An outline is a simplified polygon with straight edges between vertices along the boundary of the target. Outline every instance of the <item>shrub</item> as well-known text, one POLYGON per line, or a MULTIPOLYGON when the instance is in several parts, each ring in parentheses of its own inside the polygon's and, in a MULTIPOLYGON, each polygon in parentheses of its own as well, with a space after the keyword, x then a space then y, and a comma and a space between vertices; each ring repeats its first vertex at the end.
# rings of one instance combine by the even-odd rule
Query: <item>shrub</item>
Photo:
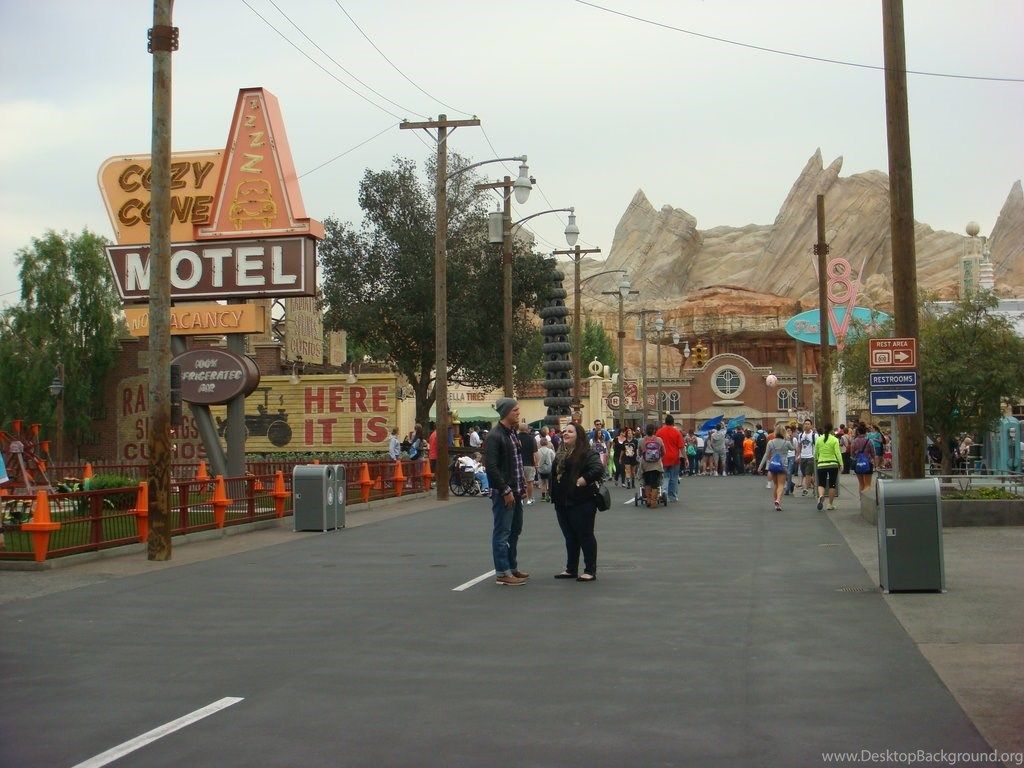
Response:
POLYGON ((941 498, 948 499, 971 500, 1013 500, 1023 498, 1018 495, 999 487, 982 487, 978 488, 972 488, 965 490, 943 490, 941 498))

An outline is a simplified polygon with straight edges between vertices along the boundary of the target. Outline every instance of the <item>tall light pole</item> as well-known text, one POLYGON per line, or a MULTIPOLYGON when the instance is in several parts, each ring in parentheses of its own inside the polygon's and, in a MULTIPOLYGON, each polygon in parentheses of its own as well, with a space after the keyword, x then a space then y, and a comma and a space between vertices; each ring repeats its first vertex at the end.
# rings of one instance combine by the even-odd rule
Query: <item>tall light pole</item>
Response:
POLYGON ((641 428, 646 427, 648 415, 647 390, 647 315, 660 315, 660 310, 639 310, 630 314, 635 314, 638 318, 638 320, 635 339, 641 342, 641 355, 642 359, 641 364, 643 374, 641 380, 641 398, 643 405, 643 412, 641 428))
MULTIPOLYGON (((600 248, 582 249, 578 244, 572 250, 562 251, 554 251, 553 255, 567 255, 574 261, 574 310, 573 333, 573 379, 572 406, 573 410, 582 408, 582 401, 580 397, 581 377, 581 341, 580 302, 581 294, 580 263, 584 255, 601 252, 600 248)), ((574 218, 570 216, 570 223, 574 223, 574 218)), ((615 270, 624 272, 626 270, 615 270)))
POLYGON ((624 300, 630 295, 638 295, 639 291, 631 289, 631 285, 627 276, 623 274, 616 291, 606 291, 601 293, 605 295, 618 295, 618 328, 617 332, 618 342, 618 375, 619 409, 618 429, 622 430, 624 426, 625 407, 624 394, 624 300))
POLYGON ((63 363, 57 362, 55 366, 55 377, 49 386, 49 392, 55 399, 55 464, 61 464, 63 460, 64 402, 63 394, 65 387, 65 375, 63 363))
POLYGON ((507 175, 502 181, 486 184, 478 184, 473 188, 479 191, 489 189, 501 189, 503 198, 501 243, 502 247, 503 342, 503 388, 505 397, 513 397, 512 333, 513 329, 512 296, 512 240, 511 197, 514 192, 517 203, 524 204, 528 199, 532 186, 525 155, 521 159, 519 178, 513 180, 507 175))
POLYGON ((417 128, 437 130, 437 155, 435 187, 435 319, 435 346, 436 350, 435 373, 435 392, 437 444, 438 455, 437 466, 437 486, 436 491, 438 500, 448 500, 448 419, 447 386, 447 293, 446 270, 447 206, 446 186, 448 181, 447 166, 447 137, 450 129, 466 126, 480 126, 478 119, 448 121, 445 114, 439 114, 438 120, 418 123, 403 122, 399 129, 412 129, 417 128))

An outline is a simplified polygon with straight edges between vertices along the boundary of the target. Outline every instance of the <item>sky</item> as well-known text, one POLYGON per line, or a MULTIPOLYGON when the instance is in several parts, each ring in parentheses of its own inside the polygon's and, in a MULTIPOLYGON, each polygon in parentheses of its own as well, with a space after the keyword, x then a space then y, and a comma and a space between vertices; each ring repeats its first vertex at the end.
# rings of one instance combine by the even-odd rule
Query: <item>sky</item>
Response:
MULTIPOLYGON (((307 213, 314 218, 361 222, 356 191, 366 169, 388 168, 396 155, 422 162, 435 151, 425 131, 398 130, 399 121, 478 116, 482 126, 458 128, 448 146, 475 161, 526 154, 537 185, 527 203, 513 208, 516 219, 551 208, 575 206, 581 245, 610 251, 614 228, 639 188, 657 209, 668 204, 696 216, 698 228, 771 223, 806 161, 820 148, 825 164, 842 155, 844 175, 888 167, 883 71, 881 0, 774 0, 594 0, 532 0, 498 3, 473 0, 176 0, 173 23, 180 29, 180 50, 174 54, 172 147, 176 151, 224 148, 238 89, 262 85, 279 99, 307 213), (821 62, 815 57, 868 66, 821 62)), ((142 0, 0 0, 0 305, 19 301, 15 252, 49 229, 114 236, 95 178, 107 157, 150 152, 152 59, 145 49, 153 3, 142 0)), ((908 80, 915 219, 959 234, 972 219, 988 234, 1013 183, 1024 176, 1024 83, 910 73, 908 80)), ((908 70, 1024 80, 1024 4, 1017 0, 904 0, 908 70)), ((541 250, 564 248, 565 214, 547 214, 529 222, 541 250)), ((490 181, 518 171, 511 162, 481 168, 490 181)))

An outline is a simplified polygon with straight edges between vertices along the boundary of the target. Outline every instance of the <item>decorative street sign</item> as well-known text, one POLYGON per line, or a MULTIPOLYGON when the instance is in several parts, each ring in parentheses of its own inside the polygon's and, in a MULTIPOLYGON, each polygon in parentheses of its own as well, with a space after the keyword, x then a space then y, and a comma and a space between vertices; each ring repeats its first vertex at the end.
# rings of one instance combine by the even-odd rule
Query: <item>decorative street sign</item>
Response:
POLYGON ((869 339, 869 368, 915 368, 917 364, 916 359, 916 338, 885 338, 883 339, 869 339))
MULTIPOLYGON (((820 344, 820 313, 818 309, 812 309, 798 314, 790 318, 785 325, 785 332, 796 340, 815 345, 820 344)), ((867 326, 868 331, 872 331, 889 320, 889 315, 883 312, 862 307, 855 307, 852 312, 852 321, 867 326)), ((839 326, 848 326, 846 307, 834 307, 834 318, 830 317, 830 325, 833 321, 839 326)), ((835 346, 836 340, 834 330, 829 328, 829 343, 835 346)))
POLYGON ((260 373, 255 361, 247 356, 239 355, 223 349, 203 348, 189 350, 174 358, 172 364, 181 366, 181 379, 182 399, 187 402, 199 404, 224 404, 238 395, 246 396, 256 389, 260 382, 260 373))
POLYGON ((870 412, 874 415, 905 415, 917 413, 918 407, 918 397, 916 389, 907 389, 903 390, 878 390, 870 392, 870 412))
POLYGON ((916 371, 907 371, 905 372, 871 372, 869 378, 869 386, 872 388, 896 388, 911 387, 916 388, 918 384, 918 375, 916 371))
POLYGON ((621 402, 620 396, 617 392, 609 394, 606 398, 606 403, 609 409, 614 410, 618 410, 621 402))
MULTIPOLYGON (((230 333, 264 333, 267 325, 267 311, 264 306, 252 304, 239 304, 227 305, 216 303, 193 304, 189 303, 170 307, 170 335, 218 335, 230 333)), ((129 332, 135 337, 144 337, 149 335, 149 306, 124 307, 124 311, 129 332)))

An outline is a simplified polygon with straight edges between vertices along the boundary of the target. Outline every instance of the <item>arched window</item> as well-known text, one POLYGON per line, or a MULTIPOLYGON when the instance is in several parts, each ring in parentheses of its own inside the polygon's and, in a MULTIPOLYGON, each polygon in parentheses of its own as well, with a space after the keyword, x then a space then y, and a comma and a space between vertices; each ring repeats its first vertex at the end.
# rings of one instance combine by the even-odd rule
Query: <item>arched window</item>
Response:
POLYGON ((801 404, 798 397, 798 391, 796 388, 792 388, 790 395, 790 399, 791 407, 798 408, 801 404))
POLYGON ((790 392, 783 388, 778 391, 778 411, 787 411, 789 407, 790 397, 790 392))
POLYGON ((680 397, 678 391, 671 391, 669 394, 669 401, 668 410, 671 412, 678 412, 680 409, 680 397))
POLYGON ((667 411, 669 402, 668 393, 664 391, 660 391, 658 395, 658 406, 659 410, 663 413, 667 411))

